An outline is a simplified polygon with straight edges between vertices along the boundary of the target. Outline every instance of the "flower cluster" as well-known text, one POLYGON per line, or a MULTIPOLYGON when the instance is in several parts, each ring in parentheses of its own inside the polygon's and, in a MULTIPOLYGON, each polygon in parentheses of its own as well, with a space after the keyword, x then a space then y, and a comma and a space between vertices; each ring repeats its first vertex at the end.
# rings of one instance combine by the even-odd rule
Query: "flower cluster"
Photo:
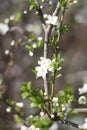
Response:
POLYGON ((48 72, 48 71, 53 72, 54 66, 53 68, 52 62, 49 58, 41 57, 40 56, 40 60, 38 62, 39 66, 36 66, 35 69, 37 73, 36 72, 37 77, 41 77, 45 78, 45 77, 48 72))

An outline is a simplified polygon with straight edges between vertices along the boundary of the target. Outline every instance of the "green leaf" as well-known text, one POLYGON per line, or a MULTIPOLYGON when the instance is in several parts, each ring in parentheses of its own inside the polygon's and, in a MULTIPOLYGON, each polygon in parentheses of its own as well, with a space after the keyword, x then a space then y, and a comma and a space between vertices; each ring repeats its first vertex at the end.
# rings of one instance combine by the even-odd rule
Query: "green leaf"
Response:
POLYGON ((69 28, 67 25, 63 25, 60 30, 63 35, 65 32, 68 32, 69 28))
POLYGON ((34 0, 29 0, 30 4, 30 8, 29 9, 30 11, 35 8, 37 7, 37 5, 34 0))
POLYGON ((23 92, 22 95, 21 95, 23 99, 27 99, 25 98, 29 97, 29 93, 27 92, 23 92))
POLYGON ((39 41, 37 44, 38 49, 39 48, 42 48, 44 46, 44 42, 43 41, 39 41))
POLYGON ((45 118, 43 117, 42 119, 34 123, 34 125, 39 128, 41 129, 39 130, 48 130, 51 126, 53 123, 54 122, 50 121, 52 120, 46 117, 45 118))
POLYGON ((66 8, 67 4, 67 0, 62 0, 61 3, 61 9, 62 9, 66 8))

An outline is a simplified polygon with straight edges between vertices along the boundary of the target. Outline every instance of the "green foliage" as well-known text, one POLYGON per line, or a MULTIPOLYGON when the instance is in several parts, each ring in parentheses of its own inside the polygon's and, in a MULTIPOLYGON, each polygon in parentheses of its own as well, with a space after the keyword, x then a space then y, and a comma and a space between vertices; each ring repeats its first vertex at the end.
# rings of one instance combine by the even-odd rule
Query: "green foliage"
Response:
POLYGON ((70 86, 66 88, 64 92, 64 94, 59 96, 59 101, 58 99, 59 103, 60 104, 64 104, 62 103, 67 104, 71 104, 74 100, 73 90, 71 86, 70 86))
POLYGON ((67 25, 63 25, 60 29, 61 33, 64 34, 66 32, 68 32, 69 28, 67 25))
POLYGON ((38 48, 42 48, 44 45, 44 41, 42 40, 40 41, 38 41, 37 46, 38 48))
POLYGON ((38 107, 44 110, 45 108, 45 103, 48 101, 44 98, 44 94, 43 91, 38 89, 39 88, 31 87, 31 83, 29 82, 27 83, 22 84, 21 89, 23 93, 22 94, 22 98, 24 99, 28 97, 29 97, 32 102, 31 103, 31 107, 38 107))
POLYGON ((0 79, 0 86, 2 83, 2 79, 0 79))
POLYGON ((53 63, 53 67, 54 65, 55 70, 60 70, 61 65, 63 61, 63 59, 61 57, 61 53, 58 53, 57 57, 55 54, 53 58, 54 59, 55 59, 53 63))
POLYGON ((30 122, 36 127, 41 129, 39 130, 48 130, 51 126, 53 123, 53 122, 50 118, 46 117, 42 117, 40 118, 37 116, 33 116, 35 117, 30 118, 30 122))
POLYGON ((37 7, 37 5, 34 0, 29 0, 30 4, 29 10, 31 11, 33 9, 37 7))
POLYGON ((61 9, 62 9, 66 8, 67 4, 67 0, 62 0, 61 3, 61 9))
POLYGON ((15 116, 14 114, 14 119, 16 123, 24 123, 24 120, 16 114, 15 116))
POLYGON ((15 22, 21 22, 22 20, 22 16, 21 12, 17 12, 15 15, 14 23, 15 22))

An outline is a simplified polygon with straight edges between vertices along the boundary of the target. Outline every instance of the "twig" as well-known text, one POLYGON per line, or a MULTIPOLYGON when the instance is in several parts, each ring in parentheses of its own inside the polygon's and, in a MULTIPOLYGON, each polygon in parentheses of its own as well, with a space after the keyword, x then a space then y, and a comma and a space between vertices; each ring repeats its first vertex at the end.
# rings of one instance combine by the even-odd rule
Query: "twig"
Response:
POLYGON ((87 112, 87 108, 76 108, 75 111, 78 112, 87 112))

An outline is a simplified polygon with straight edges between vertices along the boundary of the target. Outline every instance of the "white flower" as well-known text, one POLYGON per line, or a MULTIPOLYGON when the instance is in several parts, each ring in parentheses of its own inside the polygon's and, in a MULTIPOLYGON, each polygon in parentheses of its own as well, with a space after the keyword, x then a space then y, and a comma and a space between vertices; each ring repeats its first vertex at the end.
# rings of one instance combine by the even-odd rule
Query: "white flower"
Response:
POLYGON ((44 19, 47 19, 48 15, 46 14, 43 15, 44 19))
POLYGON ((38 37, 38 41, 42 41, 43 38, 42 37, 38 37))
POLYGON ((5 51, 5 55, 8 55, 10 52, 7 48, 5 51))
POLYGON ((84 121, 86 122, 82 125, 79 125, 80 130, 81 129, 85 129, 83 130, 87 129, 87 119, 86 117, 84 121))
POLYGON ((78 103, 81 104, 86 104, 87 103, 86 98, 85 96, 81 96, 80 98, 79 96, 78 103))
POLYGON ((51 114, 51 118, 53 119, 55 117, 54 114, 51 114))
POLYGON ((40 56, 40 60, 38 61, 38 65, 40 66, 35 67, 35 68, 37 72, 37 77, 41 77, 41 75, 44 79, 45 77, 49 70, 50 71, 52 72, 54 68, 53 69, 52 62, 49 58, 41 57, 40 56))
POLYGON ((5 35, 8 31, 9 29, 8 24, 5 24, 0 22, 0 34, 5 35))
POLYGON ((40 61, 39 59, 38 63, 41 67, 42 66, 46 69, 48 69, 51 63, 51 60, 47 58, 43 57, 40 57, 40 61))
POLYGON ((78 90, 80 95, 81 94, 86 93, 87 91, 87 83, 85 83, 82 88, 79 88, 78 90))
POLYGON ((15 17, 13 16, 15 15, 11 15, 9 19, 12 20, 14 20, 15 17))
POLYGON ((10 44, 12 46, 16 45, 15 44, 15 40, 12 40, 10 44))
POLYGON ((35 68, 37 72, 37 77, 41 77, 45 78, 47 73, 47 69, 45 67, 41 66, 39 66, 35 67, 35 68))
POLYGON ((28 130, 28 128, 27 127, 23 125, 23 127, 22 125, 20 130, 28 130))
POLYGON ((48 20, 46 20, 46 24, 48 24, 57 25, 58 19, 58 18, 59 17, 55 16, 48 15, 47 19, 48 17, 48 20))
POLYGON ((31 56, 33 56, 34 55, 32 51, 30 51, 29 54, 31 56))
POLYGON ((24 106, 23 102, 17 102, 16 105, 17 106, 21 108, 24 106))
POLYGON ((52 103, 57 103, 58 101, 58 97, 53 97, 52 101, 54 102, 52 103))
POLYGON ((7 107, 6 110, 6 112, 9 112, 7 113, 11 112, 12 108, 11 107, 7 107))
POLYGON ((37 44, 35 43, 34 42, 32 46, 34 49, 37 48, 37 44))
POLYGON ((44 116, 44 112, 40 112, 40 116, 43 117, 44 116))
POLYGON ((26 130, 40 130, 40 128, 37 128, 33 125, 32 125, 26 130))
POLYGON ((7 17, 4 21, 5 24, 8 24, 9 23, 9 19, 7 17))
POLYGON ((63 105, 62 110, 63 111, 67 110, 66 109, 63 105))
POLYGON ((77 1, 79 0, 74 0, 73 2, 74 4, 79 2, 77 1))

